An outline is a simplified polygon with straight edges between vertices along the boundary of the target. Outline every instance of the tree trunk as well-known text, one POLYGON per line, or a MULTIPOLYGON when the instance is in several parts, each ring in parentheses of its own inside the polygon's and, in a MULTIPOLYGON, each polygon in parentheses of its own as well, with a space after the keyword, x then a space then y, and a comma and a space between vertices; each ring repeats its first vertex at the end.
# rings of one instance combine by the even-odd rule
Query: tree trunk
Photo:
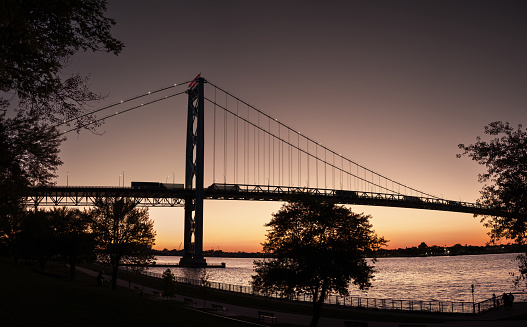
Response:
POLYGON ((117 290, 117 279, 118 265, 112 265, 112 290, 117 290))
POLYGON ((75 268, 76 268, 75 264, 75 260, 70 260, 69 265, 70 263, 70 280, 74 280, 75 274, 75 268))
POLYGON ((310 327, 316 327, 318 324, 320 317, 321 313, 321 309, 324 302, 327 290, 327 284, 324 280, 322 287, 322 291, 321 289, 320 294, 317 299, 316 297, 316 293, 314 294, 313 299, 313 316, 310 325, 310 327))

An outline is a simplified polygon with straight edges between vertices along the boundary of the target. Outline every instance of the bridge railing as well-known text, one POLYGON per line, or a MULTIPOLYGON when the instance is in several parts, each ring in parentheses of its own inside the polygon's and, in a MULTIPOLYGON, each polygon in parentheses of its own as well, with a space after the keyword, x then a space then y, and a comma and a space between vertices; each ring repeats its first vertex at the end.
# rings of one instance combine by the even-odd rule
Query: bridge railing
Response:
MULTIPOLYGON (((491 310, 503 305, 499 296, 500 304, 496 303, 492 298, 475 303, 462 301, 442 301, 432 300, 428 301, 407 299, 377 298, 360 297, 352 296, 331 295, 325 300, 325 304, 355 308, 375 309, 411 312, 447 313, 462 314, 479 314, 483 312, 491 310)), ((209 288, 231 292, 254 295, 278 299, 284 299, 299 302, 311 303, 312 299, 310 294, 300 293, 290 298, 285 298, 276 293, 270 293, 256 292, 251 286, 245 285, 240 285, 218 282, 209 282, 209 288)), ((203 286, 203 280, 182 277, 176 277, 176 282, 188 284, 196 286, 203 286)), ((527 293, 513 293, 515 297, 515 302, 527 302, 527 293)), ((162 274, 147 271, 143 274, 157 278, 162 278, 162 274)))

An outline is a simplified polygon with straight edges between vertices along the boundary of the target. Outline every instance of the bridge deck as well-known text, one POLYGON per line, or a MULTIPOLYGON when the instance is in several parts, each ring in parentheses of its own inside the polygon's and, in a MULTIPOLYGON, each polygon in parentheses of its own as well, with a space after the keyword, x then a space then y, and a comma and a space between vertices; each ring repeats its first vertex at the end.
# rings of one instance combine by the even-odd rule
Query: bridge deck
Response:
MULTIPOLYGON (((300 194, 308 194, 321 199, 333 199, 342 204, 368 205, 375 206, 398 207, 479 214, 500 215, 508 214, 482 207, 474 203, 455 201, 437 198, 421 197, 397 194, 312 188, 260 185, 226 184, 213 184, 205 190, 205 199, 237 200, 272 201, 288 201, 293 196, 300 194)), ((141 207, 184 207, 185 198, 190 199, 194 197, 194 190, 178 189, 144 188, 118 187, 101 187, 48 186, 31 188, 31 193, 26 199, 26 205, 31 206, 92 206, 96 198, 104 197, 128 197, 138 202, 141 207)))

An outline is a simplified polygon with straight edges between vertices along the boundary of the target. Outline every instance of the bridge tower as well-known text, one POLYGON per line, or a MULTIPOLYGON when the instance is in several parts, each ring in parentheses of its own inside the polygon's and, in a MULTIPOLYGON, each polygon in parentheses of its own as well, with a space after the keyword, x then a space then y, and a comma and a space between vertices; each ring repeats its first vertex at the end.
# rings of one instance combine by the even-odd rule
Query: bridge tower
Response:
POLYGON ((180 261, 180 265, 191 266, 206 266, 206 261, 203 255, 203 198, 204 190, 203 186, 204 182, 204 87, 205 79, 198 75, 194 81, 189 85, 188 94, 188 109, 187 124, 186 147, 186 160, 185 189, 189 191, 185 199, 184 244, 184 254, 180 261), (194 195, 190 191, 194 188, 195 190, 194 195))

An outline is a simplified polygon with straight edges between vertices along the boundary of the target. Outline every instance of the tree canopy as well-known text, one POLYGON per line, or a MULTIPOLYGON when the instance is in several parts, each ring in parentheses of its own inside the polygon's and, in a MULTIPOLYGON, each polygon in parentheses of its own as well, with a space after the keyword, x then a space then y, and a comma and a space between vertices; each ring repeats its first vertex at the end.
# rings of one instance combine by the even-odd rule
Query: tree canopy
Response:
MULTIPOLYGON (((494 216, 484 215, 482 221, 486 227, 490 228, 489 235, 492 243, 504 239, 510 239, 521 245, 525 245, 527 241, 527 132, 520 124, 515 129, 507 122, 496 121, 485 126, 485 134, 496 137, 488 141, 484 141, 478 136, 475 143, 467 146, 459 143, 459 148, 465 151, 457 157, 466 155, 479 164, 486 167, 486 172, 479 175, 479 182, 484 183, 478 203, 484 206, 498 209, 509 214, 502 216, 494 216)), ((518 257, 520 274, 516 278, 517 284, 522 280, 527 280, 527 256, 523 255, 518 257)))
MULTIPOLYGON (((5 0, 0 3, 0 90, 11 95, 8 100, 1 98, 5 104, 17 99, 18 110, 54 123, 76 117, 83 113, 86 103, 102 97, 90 91, 87 83, 88 79, 80 75, 64 76, 63 69, 75 53, 81 50, 104 51, 118 54, 123 48, 123 43, 112 37, 110 31, 115 21, 104 16, 107 7, 106 0, 52 0, 48 1, 32 0, 5 0)), ((93 119, 88 115, 77 121, 77 127, 82 126, 82 121, 93 119)))
POLYGON ((492 242, 503 238, 511 239, 523 245, 527 240, 527 133, 520 124, 516 129, 510 126, 508 122, 497 121, 485 126, 485 134, 498 137, 486 142, 477 136, 476 143, 466 146, 460 143, 459 148, 465 151, 457 157, 466 155, 479 164, 485 166, 487 171, 479 175, 479 182, 484 183, 478 203, 484 206, 498 209, 512 214, 505 217, 495 216, 486 216, 482 219, 487 227, 491 228, 490 234, 492 242))
POLYGON ((321 307, 328 294, 335 293, 348 296, 350 283, 354 283, 362 289, 370 287, 374 271, 373 266, 369 265, 365 258, 365 254, 381 247, 387 241, 375 234, 369 221, 371 216, 353 213, 350 209, 325 201, 320 201, 306 197, 284 204, 267 225, 269 228, 264 245, 264 252, 271 254, 273 258, 255 262, 255 273, 252 283, 256 291, 267 292, 276 292, 286 297, 293 297, 300 292, 310 294, 313 302, 313 319, 310 326, 317 326, 321 307))
POLYGON ((154 223, 149 217, 147 209, 143 209, 137 208, 137 203, 130 199, 126 198, 100 198, 95 201, 95 207, 90 210, 92 221, 91 227, 95 234, 96 250, 99 260, 111 264, 112 268, 112 288, 116 290, 117 273, 119 266, 125 263, 130 264, 144 265, 153 262, 153 257, 151 249, 155 241, 154 223))
POLYGON ((12 118, 5 118, 5 113, 0 112, 0 234, 0 244, 6 246, 16 262, 18 254, 17 237, 21 229, 21 223, 25 218, 26 214, 23 199, 27 194, 27 187, 31 185, 48 185, 55 176, 55 171, 62 162, 59 157, 59 146, 61 138, 56 130, 38 122, 36 118, 26 117, 19 115, 12 118))
POLYGON ((66 75, 63 70, 70 62, 71 57, 79 51, 103 51, 119 54, 124 44, 111 36, 110 29, 116 22, 104 16, 106 9, 106 0, 0 0, 0 224, 0 244, 7 246, 17 261, 17 235, 25 218, 23 199, 27 194, 27 187, 33 185, 45 185, 51 183, 57 169, 62 163, 59 157, 59 146, 64 139, 55 127, 58 123, 75 124, 76 129, 85 128, 95 130, 96 126, 85 124, 95 118, 87 112, 87 104, 103 97, 90 91, 87 78, 78 74, 66 75))

